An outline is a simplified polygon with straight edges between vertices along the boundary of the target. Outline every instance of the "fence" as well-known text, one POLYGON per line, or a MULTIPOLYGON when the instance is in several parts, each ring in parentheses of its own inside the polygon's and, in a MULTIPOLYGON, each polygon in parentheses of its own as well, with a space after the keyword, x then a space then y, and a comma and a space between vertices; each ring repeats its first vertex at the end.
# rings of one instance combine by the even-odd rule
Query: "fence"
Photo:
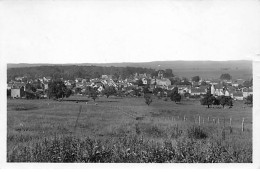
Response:
POLYGON ((252 127, 252 122, 248 120, 245 119, 247 118, 241 118, 241 119, 229 117, 222 118, 220 117, 213 117, 207 116, 207 117, 199 115, 190 116, 188 117, 184 115, 183 116, 179 115, 173 115, 175 116, 161 118, 159 117, 158 121, 162 120, 166 120, 172 122, 177 122, 192 123, 201 126, 210 124, 212 125, 216 125, 216 127, 219 127, 228 128, 231 134, 234 130, 234 129, 238 129, 242 132, 248 131, 250 131, 251 125, 252 127))

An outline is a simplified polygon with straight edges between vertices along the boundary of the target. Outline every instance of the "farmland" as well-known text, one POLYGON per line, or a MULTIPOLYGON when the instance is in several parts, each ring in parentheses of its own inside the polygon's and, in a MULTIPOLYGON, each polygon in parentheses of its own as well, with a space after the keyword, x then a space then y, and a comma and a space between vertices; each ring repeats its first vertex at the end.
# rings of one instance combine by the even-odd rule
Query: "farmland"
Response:
POLYGON ((242 101, 234 101, 234 106, 231 108, 219 108, 221 107, 208 108, 201 106, 199 100, 182 100, 180 104, 176 104, 170 100, 166 101, 153 97, 153 101, 148 107, 145 103, 144 98, 129 97, 121 98, 112 96, 108 98, 100 97, 95 102, 90 98, 78 96, 71 96, 62 102, 45 99, 36 100, 8 99, 7 104, 7 162, 60 162, 252 162, 252 107, 244 105, 242 101), (242 121, 244 117, 244 131, 242 132, 242 121))

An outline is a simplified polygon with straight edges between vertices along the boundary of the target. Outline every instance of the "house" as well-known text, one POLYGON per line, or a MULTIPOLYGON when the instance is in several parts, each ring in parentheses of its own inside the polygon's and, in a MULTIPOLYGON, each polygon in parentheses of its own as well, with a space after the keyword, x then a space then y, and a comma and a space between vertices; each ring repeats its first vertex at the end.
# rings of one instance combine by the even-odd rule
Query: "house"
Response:
POLYGON ((48 77, 43 77, 43 81, 48 82, 52 79, 50 76, 46 76, 48 77))
POLYGON ((168 88, 168 90, 173 90, 175 86, 176 85, 169 85, 168 88))
POLYGON ((13 87, 11 90, 11 97, 16 98, 20 98, 25 96, 25 87, 23 86, 21 87, 13 87))
POLYGON ((193 96, 196 95, 203 95, 207 93, 207 89, 203 88, 195 88, 193 87, 191 88, 189 93, 191 93, 189 94, 193 96))
POLYGON ((210 83, 211 85, 215 85, 219 84, 221 80, 219 79, 212 79, 210 83))
POLYGON ((243 94, 240 90, 239 92, 234 92, 233 95, 233 99, 236 100, 243 100, 243 94))
POLYGON ((214 93, 213 95, 218 96, 226 95, 225 94, 225 88, 223 84, 221 83, 217 83, 219 84, 214 85, 214 90, 215 88, 214 93))
POLYGON ((253 95, 253 89, 251 88, 244 88, 242 89, 243 95, 244 99, 245 98, 250 95, 253 95))
POLYGON ((161 78, 163 79, 152 79, 151 81, 151 85, 161 86, 165 86, 166 88, 171 85, 171 81, 170 80, 166 78, 161 78))
POLYGON ((148 82, 146 78, 142 78, 142 81, 145 86, 146 84, 147 86, 148 82))
POLYGON ((76 83, 81 82, 82 82, 82 78, 76 78, 75 81, 76 83))
POLYGON ((7 85, 7 90, 11 90, 13 84, 9 83, 7 85))
POLYGON ((167 87, 170 88, 168 87, 172 88, 169 90, 171 90, 175 87, 179 88, 178 89, 178 92, 181 94, 189 93, 191 88, 191 86, 189 85, 172 85, 167 87))
POLYGON ((237 87, 240 85, 243 85, 244 81, 243 79, 239 79, 235 80, 232 84, 232 86, 237 87))
POLYGON ((23 77, 15 77, 15 80, 17 81, 21 81, 25 78, 23 77))

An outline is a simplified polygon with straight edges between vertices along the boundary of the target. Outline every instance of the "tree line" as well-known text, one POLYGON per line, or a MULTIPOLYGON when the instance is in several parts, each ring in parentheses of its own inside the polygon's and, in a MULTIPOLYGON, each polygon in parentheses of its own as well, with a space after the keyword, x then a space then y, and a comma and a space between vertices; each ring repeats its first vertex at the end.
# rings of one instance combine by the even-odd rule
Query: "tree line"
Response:
POLYGON ((54 79, 62 78, 68 80, 73 80, 76 78, 84 78, 88 79, 93 78, 100 78, 102 74, 103 75, 113 75, 114 79, 118 79, 120 76, 123 80, 124 79, 136 73, 143 73, 152 74, 156 75, 156 71, 153 69, 144 68, 140 67, 116 67, 110 66, 112 67, 92 66, 80 66, 73 65, 69 66, 43 66, 33 67, 15 68, 11 68, 7 70, 7 79, 8 81, 16 79, 14 78, 20 76, 26 76, 28 80, 29 79, 36 79, 40 77, 44 77, 49 76, 53 78, 54 79))

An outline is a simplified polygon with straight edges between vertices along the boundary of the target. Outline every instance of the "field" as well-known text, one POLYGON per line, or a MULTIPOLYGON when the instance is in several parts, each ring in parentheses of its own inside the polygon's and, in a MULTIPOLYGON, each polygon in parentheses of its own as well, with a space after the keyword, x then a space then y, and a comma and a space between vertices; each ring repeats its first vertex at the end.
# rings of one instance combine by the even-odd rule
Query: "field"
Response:
POLYGON ((127 98, 111 97, 107 98, 103 97, 99 97, 95 102, 90 98, 78 96, 73 96, 61 102, 46 99, 38 100, 8 99, 7 104, 7 161, 10 162, 248 162, 252 162, 252 108, 243 104, 243 102, 235 101, 233 108, 219 108, 221 107, 208 108, 201 106, 199 100, 184 100, 178 104, 168 100, 153 98, 153 102, 148 107, 145 103, 144 98, 126 97, 127 98), (244 117, 244 129, 242 132, 242 121, 244 117))

